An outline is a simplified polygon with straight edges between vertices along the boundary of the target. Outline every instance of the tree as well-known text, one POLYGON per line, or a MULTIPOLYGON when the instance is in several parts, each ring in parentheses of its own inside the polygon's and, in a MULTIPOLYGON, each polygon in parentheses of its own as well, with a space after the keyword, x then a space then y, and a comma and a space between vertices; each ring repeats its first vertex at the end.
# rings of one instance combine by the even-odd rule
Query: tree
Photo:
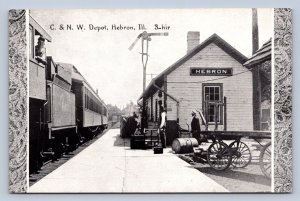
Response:
POLYGON ((123 115, 123 113, 120 108, 118 108, 115 104, 114 106, 110 104, 107 104, 108 116, 108 121, 111 121, 112 120, 112 116, 118 116, 123 115))

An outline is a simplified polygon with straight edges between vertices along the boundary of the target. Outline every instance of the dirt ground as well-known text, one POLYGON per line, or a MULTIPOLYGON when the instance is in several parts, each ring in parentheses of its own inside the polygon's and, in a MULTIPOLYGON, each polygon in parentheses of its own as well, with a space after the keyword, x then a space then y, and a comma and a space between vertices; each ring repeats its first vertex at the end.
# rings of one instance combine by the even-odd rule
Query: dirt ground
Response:
POLYGON ((199 164, 194 166, 195 168, 223 186, 227 189, 232 192, 271 192, 271 180, 265 177, 262 173, 258 164, 252 163, 244 168, 230 168, 224 171, 217 171, 213 169, 206 164, 205 165, 199 164))
MULTIPOLYGON (((212 168, 207 164, 198 163, 192 164, 191 168, 195 168, 204 174, 223 186, 231 192, 235 192, 239 193, 246 192, 271 192, 271 179, 267 178, 262 172, 259 165, 259 147, 258 143, 250 140, 245 142, 251 150, 252 158, 251 163, 247 167, 243 168, 235 168, 232 166, 224 171, 217 171, 212 168)), ((205 149, 211 144, 208 143, 201 146, 205 149)))

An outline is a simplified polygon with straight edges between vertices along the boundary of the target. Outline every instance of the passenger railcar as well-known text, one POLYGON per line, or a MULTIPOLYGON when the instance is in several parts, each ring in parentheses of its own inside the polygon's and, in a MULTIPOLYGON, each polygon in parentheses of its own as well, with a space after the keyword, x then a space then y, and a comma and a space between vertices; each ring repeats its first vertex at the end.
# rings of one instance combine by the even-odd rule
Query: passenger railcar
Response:
POLYGON ((59 63, 66 68, 70 68, 72 71, 72 86, 71 90, 75 93, 76 105, 76 115, 77 119, 76 119, 80 135, 86 138, 90 139, 96 134, 103 131, 107 126, 107 108, 103 100, 99 97, 98 92, 93 90, 93 89, 90 85, 77 69, 76 67, 71 64, 59 63))
POLYGON ((45 41, 51 42, 51 36, 30 16, 29 31, 29 165, 30 173, 35 172, 41 167, 46 160, 57 159, 62 153, 70 151, 77 148, 80 143, 91 138, 95 135, 103 131, 107 126, 107 108, 105 104, 80 73, 72 64, 58 63, 54 62, 53 58, 46 55, 46 50, 44 46, 45 41))

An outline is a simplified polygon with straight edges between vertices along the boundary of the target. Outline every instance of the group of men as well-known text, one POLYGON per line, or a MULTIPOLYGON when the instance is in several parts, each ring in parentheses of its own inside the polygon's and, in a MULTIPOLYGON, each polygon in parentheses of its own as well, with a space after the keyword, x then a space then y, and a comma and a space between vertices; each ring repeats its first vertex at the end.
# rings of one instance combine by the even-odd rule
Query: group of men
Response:
MULTIPOLYGON (((161 112, 159 120, 158 134, 159 134, 160 145, 164 148, 166 147, 166 121, 167 115, 165 107, 161 106, 160 110, 161 112)), ((197 118, 196 111, 193 110, 191 114, 192 115, 191 128, 192 137, 197 139, 197 140, 199 144, 202 142, 203 142, 203 138, 200 134, 201 131, 199 119, 197 118)), ((136 123, 134 127, 136 128, 132 130, 132 134, 133 134, 135 129, 139 126, 138 119, 138 117, 134 111, 134 113, 131 119, 136 122, 136 123)))
MULTIPOLYGON (((192 137, 196 139, 197 139, 198 143, 201 144, 201 142, 208 141, 199 133, 201 132, 200 123, 199 119, 197 118, 196 111, 193 110, 191 114, 192 115, 191 128, 192 137)), ((165 132, 166 124, 166 116, 167 116, 165 108, 162 105, 161 110, 161 115, 159 127, 158 132, 160 136, 160 139, 162 147, 165 148, 166 146, 166 136, 165 132)))

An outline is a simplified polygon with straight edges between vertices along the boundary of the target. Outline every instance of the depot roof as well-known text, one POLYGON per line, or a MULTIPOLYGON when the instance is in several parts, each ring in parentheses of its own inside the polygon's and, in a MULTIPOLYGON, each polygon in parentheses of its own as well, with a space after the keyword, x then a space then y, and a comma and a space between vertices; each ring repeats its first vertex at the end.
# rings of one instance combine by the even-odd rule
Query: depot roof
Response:
POLYGON ((216 34, 213 34, 208 38, 204 41, 191 50, 185 55, 158 75, 153 79, 152 79, 150 83, 147 87, 145 91, 139 98, 139 100, 145 95, 146 97, 158 90, 157 89, 154 85, 155 84, 160 87, 163 85, 164 81, 164 77, 166 76, 176 69, 200 51, 210 44, 213 43, 215 44, 228 54, 238 61, 238 62, 242 64, 247 61, 247 57, 245 56, 228 43, 226 41, 216 34))
POLYGON ((248 59, 248 61, 243 64, 247 67, 250 67, 258 63, 260 63, 266 60, 270 60, 271 58, 271 49, 272 47, 271 38, 265 43, 264 43, 262 47, 256 51, 254 55, 248 59))

